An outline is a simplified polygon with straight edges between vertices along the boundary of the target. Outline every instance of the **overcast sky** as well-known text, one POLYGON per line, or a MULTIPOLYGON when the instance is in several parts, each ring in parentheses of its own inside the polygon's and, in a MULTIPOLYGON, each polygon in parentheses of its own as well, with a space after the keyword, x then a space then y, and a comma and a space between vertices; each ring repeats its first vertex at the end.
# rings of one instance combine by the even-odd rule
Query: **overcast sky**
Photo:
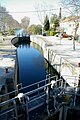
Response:
POLYGON ((7 10, 13 17, 15 19, 19 22, 21 22, 21 20, 24 16, 28 16, 30 19, 30 24, 36 24, 40 23, 39 18, 38 20, 37 12, 33 12, 36 11, 35 7, 39 8, 42 4, 44 7, 47 6, 49 6, 45 8, 49 10, 49 9, 53 9, 55 10, 51 11, 53 14, 56 13, 58 14, 60 6, 59 5, 59 1, 61 0, 0 0, 0 2, 1 6, 6 7, 7 10))

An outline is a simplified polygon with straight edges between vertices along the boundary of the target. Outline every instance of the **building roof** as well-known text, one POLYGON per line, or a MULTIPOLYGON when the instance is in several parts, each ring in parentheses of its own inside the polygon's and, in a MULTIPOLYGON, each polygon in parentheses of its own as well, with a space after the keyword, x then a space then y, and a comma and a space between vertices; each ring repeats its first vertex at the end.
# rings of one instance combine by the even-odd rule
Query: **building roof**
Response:
POLYGON ((61 20, 61 22, 68 22, 73 21, 80 20, 80 16, 68 16, 70 17, 66 17, 61 20))

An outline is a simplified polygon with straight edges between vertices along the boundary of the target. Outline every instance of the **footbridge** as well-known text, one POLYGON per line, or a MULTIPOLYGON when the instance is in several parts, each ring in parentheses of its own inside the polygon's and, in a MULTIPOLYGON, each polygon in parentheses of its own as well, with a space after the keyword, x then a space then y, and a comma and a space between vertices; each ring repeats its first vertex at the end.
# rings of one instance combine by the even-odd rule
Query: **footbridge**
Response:
MULTIPOLYGON (((41 119, 45 120, 55 116, 56 114, 58 115, 58 119, 55 118, 55 120, 67 120, 67 117, 70 117, 70 114, 68 115, 69 110, 77 110, 77 113, 79 113, 80 111, 79 103, 80 99, 79 88, 75 87, 73 88, 68 86, 66 82, 62 79, 58 79, 57 76, 49 76, 51 75, 47 76, 45 80, 41 80, 41 81, 35 83, 28 86, 23 87, 22 84, 18 84, 16 87, 16 90, 9 93, 5 94, 1 96, 0 95, 0 99, 1 99, 8 96, 11 98, 7 100, 0 103, 0 120, 20 120, 29 120, 33 119, 34 120, 41 119), (26 93, 21 92, 25 89, 26 91, 26 93), (33 90, 29 90, 30 87, 33 90), (37 113, 37 111, 38 111, 41 113, 37 113), (42 110, 40 111, 39 110, 40 108, 42 110), (32 114, 33 112, 34 114, 34 115, 32 114), (33 87, 36 86, 35 88, 33 87), (40 114, 41 116, 38 115, 40 114), (36 111, 34 110, 38 110, 36 111), (30 91, 27 91, 28 90, 30 91)), ((79 118, 80 118, 80 114, 77 114, 79 118)))

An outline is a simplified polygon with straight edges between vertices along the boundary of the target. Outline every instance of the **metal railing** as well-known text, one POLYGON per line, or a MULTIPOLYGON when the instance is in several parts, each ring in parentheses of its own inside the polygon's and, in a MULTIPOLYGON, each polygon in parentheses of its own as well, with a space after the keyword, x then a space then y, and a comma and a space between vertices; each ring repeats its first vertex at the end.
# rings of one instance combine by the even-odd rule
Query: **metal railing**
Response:
POLYGON ((80 94, 78 92, 74 92, 77 90, 73 88, 75 90, 72 92, 66 89, 70 86, 67 86, 66 80, 65 82, 63 79, 58 79, 57 76, 50 76, 50 75, 46 77, 46 79, 32 84, 28 86, 22 87, 22 84, 17 85, 17 90, 11 92, 1 96, 7 97, 5 96, 8 95, 15 93, 15 94, 14 98, 10 99, 6 101, 1 102, 0 105, 0 120, 6 120, 8 117, 8 120, 12 120, 14 119, 18 120, 21 116, 25 115, 26 118, 27 116, 27 120, 29 120, 29 112, 41 106, 46 103, 47 107, 46 105, 47 113, 50 114, 49 108, 50 94, 52 91, 52 99, 54 99, 54 104, 53 102, 55 110, 60 108, 60 107, 63 103, 62 101, 60 104, 58 100, 57 102, 57 97, 64 95, 69 95, 71 98, 74 94, 73 103, 75 107, 76 103, 76 98, 77 96, 80 97, 80 94), (30 91, 28 91, 24 93, 21 92, 25 89, 29 89, 30 91), (5 115, 5 119, 3 119, 4 117, 5 115), (35 84, 36 86, 34 89, 35 84), (18 90, 19 85, 20 87, 18 90), (30 89, 28 88, 31 88, 31 90, 30 89), (58 106, 57 104, 58 102, 58 106))
POLYGON ((19 104, 20 101, 24 101, 20 103, 19 107, 19 109, 21 105, 22 106, 26 109, 25 110, 28 117, 28 112, 30 112, 30 111, 35 109, 46 102, 45 100, 46 94, 45 88, 46 89, 51 85, 50 80, 50 79, 52 80, 56 80, 56 77, 58 76, 54 76, 50 77, 50 76, 51 75, 47 76, 45 80, 42 80, 38 82, 32 84, 28 86, 22 87, 22 84, 17 85, 17 88, 17 89, 9 93, 7 93, 1 96, 0 97, 4 97, 9 96, 14 93, 15 97, 11 99, 4 101, 0 103, 0 110, 1 108, 0 115, 0 119, 2 119, 4 115, 7 117, 9 117, 9 115, 11 116, 12 114, 13 118, 12 116, 10 120, 14 118, 16 118, 16 120, 18 120, 19 117, 18 112, 18 107, 17 100, 19 104), (32 108, 26 107, 32 103, 33 102, 38 100, 43 100, 42 101, 44 102, 40 103, 41 102, 39 101, 39 104, 35 105, 37 106, 32 106, 32 108), (32 91, 28 91, 23 94, 20 97, 18 96, 20 92, 21 93, 24 89, 27 89, 32 88, 32 87, 33 89, 30 90, 32 91), (36 85, 36 88, 34 89, 34 86, 36 85), (18 89, 19 85, 20 87, 20 89, 18 89), (29 102, 28 100, 29 97, 29 102), (41 91, 42 89, 42 93, 41 91))

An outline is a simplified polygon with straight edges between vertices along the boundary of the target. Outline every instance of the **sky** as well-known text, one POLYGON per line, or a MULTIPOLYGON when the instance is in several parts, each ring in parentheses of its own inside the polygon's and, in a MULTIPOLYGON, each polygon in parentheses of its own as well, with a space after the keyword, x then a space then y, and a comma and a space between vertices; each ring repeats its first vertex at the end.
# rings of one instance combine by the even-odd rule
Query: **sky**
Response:
MULTIPOLYGON (((1 7, 2 6, 6 8, 6 9, 9 13, 10 14, 12 15, 14 19, 18 21, 20 23, 22 18, 25 16, 29 17, 30 19, 30 24, 41 24, 40 20, 39 19, 38 15, 36 11, 39 10, 43 9, 48 10, 47 12, 50 18, 51 15, 57 13, 55 14, 59 14, 59 7, 60 9, 59 1, 61 0, 0 0, 1 7)), ((41 14, 43 14, 42 11, 41 14)), ((40 16, 40 13, 39 14, 40 16)))

